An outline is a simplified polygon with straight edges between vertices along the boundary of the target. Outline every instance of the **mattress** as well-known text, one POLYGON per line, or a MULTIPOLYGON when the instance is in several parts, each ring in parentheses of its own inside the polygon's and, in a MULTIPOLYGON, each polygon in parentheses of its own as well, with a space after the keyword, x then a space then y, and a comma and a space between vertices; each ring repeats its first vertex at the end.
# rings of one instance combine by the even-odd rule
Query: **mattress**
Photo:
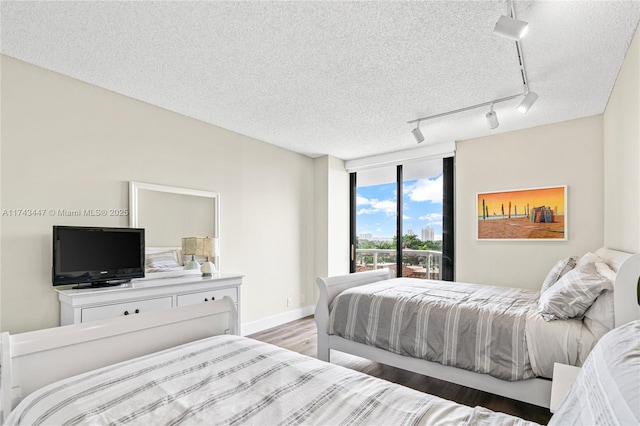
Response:
POLYGON ((72 377, 45 387, 27 396, 10 414, 6 425, 26 425, 128 424, 135 425, 246 424, 267 425, 326 424, 387 424, 402 425, 469 424, 524 425, 533 423, 478 407, 472 408, 394 384, 354 371, 247 338, 225 335, 202 340, 72 377))

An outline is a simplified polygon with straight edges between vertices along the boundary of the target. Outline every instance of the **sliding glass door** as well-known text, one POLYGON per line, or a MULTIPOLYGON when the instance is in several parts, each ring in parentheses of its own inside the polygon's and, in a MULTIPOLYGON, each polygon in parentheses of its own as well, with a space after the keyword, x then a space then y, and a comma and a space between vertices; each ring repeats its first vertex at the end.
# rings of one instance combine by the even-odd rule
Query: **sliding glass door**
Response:
POLYGON ((452 199, 453 170, 447 168, 447 159, 452 168, 452 158, 415 161, 400 165, 375 168, 351 174, 352 193, 351 198, 351 272, 388 267, 394 269, 399 276, 433 279, 453 279, 452 199), (450 195, 444 190, 449 186, 450 195))

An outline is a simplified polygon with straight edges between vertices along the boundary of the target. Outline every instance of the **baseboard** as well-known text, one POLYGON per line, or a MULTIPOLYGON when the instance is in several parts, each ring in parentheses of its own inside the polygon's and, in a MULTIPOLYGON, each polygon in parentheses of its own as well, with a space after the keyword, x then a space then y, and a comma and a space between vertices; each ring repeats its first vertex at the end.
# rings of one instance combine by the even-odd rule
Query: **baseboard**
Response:
POLYGON ((266 330, 295 320, 300 319, 313 314, 315 310, 315 305, 311 305, 295 309, 276 315, 259 320, 244 324, 242 324, 242 335, 245 336, 266 330))

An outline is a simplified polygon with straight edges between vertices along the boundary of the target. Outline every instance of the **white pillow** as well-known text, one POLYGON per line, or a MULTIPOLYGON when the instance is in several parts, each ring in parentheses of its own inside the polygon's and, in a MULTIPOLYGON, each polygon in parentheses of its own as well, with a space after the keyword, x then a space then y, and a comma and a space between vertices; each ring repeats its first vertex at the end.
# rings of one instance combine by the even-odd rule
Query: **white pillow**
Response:
POLYGON ((586 252, 577 262, 576 267, 579 267, 584 265, 588 263, 595 263, 597 259, 597 255, 593 253, 589 252, 586 252))
MULTIPOLYGON (((609 290, 604 290, 596 299, 592 305, 584 314, 583 322, 595 337, 599 339, 607 332, 614 328, 615 322, 614 302, 613 291, 609 290)), ((606 263, 597 260, 595 264, 597 273, 608 280, 613 285, 615 280, 616 274, 606 263)))
POLYGON ((158 272, 175 270, 182 269, 182 266, 177 263, 175 251, 165 251, 167 252, 153 253, 146 254, 145 258, 146 270, 150 272, 158 272))
POLYGON ((563 276, 552 286, 548 290, 541 294, 538 304, 538 313, 547 321, 558 319, 564 319, 581 317, 585 312, 593 303, 603 290, 613 288, 610 281, 600 275, 596 272, 595 263, 587 263, 581 266, 578 266, 563 276))
POLYGON ((555 283, 564 275, 568 272, 575 268, 577 261, 578 257, 570 257, 563 259, 556 262, 547 275, 541 287, 541 293, 545 292, 545 291, 555 283))
POLYGON ((608 332, 614 328, 615 322, 614 302, 613 291, 609 290, 604 290, 596 299, 592 305, 585 311, 583 321, 584 324, 594 336, 598 340, 608 332))
POLYGON ((609 280, 613 285, 616 277, 616 273, 605 263, 598 260, 595 263, 597 273, 609 280))

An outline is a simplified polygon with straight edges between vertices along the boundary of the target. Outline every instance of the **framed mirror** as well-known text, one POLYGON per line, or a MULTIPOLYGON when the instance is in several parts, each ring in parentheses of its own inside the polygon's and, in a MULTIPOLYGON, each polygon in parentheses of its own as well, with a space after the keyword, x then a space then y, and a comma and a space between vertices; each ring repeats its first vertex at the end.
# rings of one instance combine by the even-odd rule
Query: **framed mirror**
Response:
MULTIPOLYGON (((185 260, 181 252, 183 237, 214 237, 219 239, 219 213, 220 195, 214 192, 131 181, 129 185, 129 226, 135 228, 145 228, 146 278, 183 275, 187 273, 200 273, 199 270, 188 271, 183 269, 185 260), (173 254, 175 262, 170 258, 173 254)), ((215 265, 218 272, 220 271, 220 257, 219 252, 214 259, 210 259, 215 265)))

